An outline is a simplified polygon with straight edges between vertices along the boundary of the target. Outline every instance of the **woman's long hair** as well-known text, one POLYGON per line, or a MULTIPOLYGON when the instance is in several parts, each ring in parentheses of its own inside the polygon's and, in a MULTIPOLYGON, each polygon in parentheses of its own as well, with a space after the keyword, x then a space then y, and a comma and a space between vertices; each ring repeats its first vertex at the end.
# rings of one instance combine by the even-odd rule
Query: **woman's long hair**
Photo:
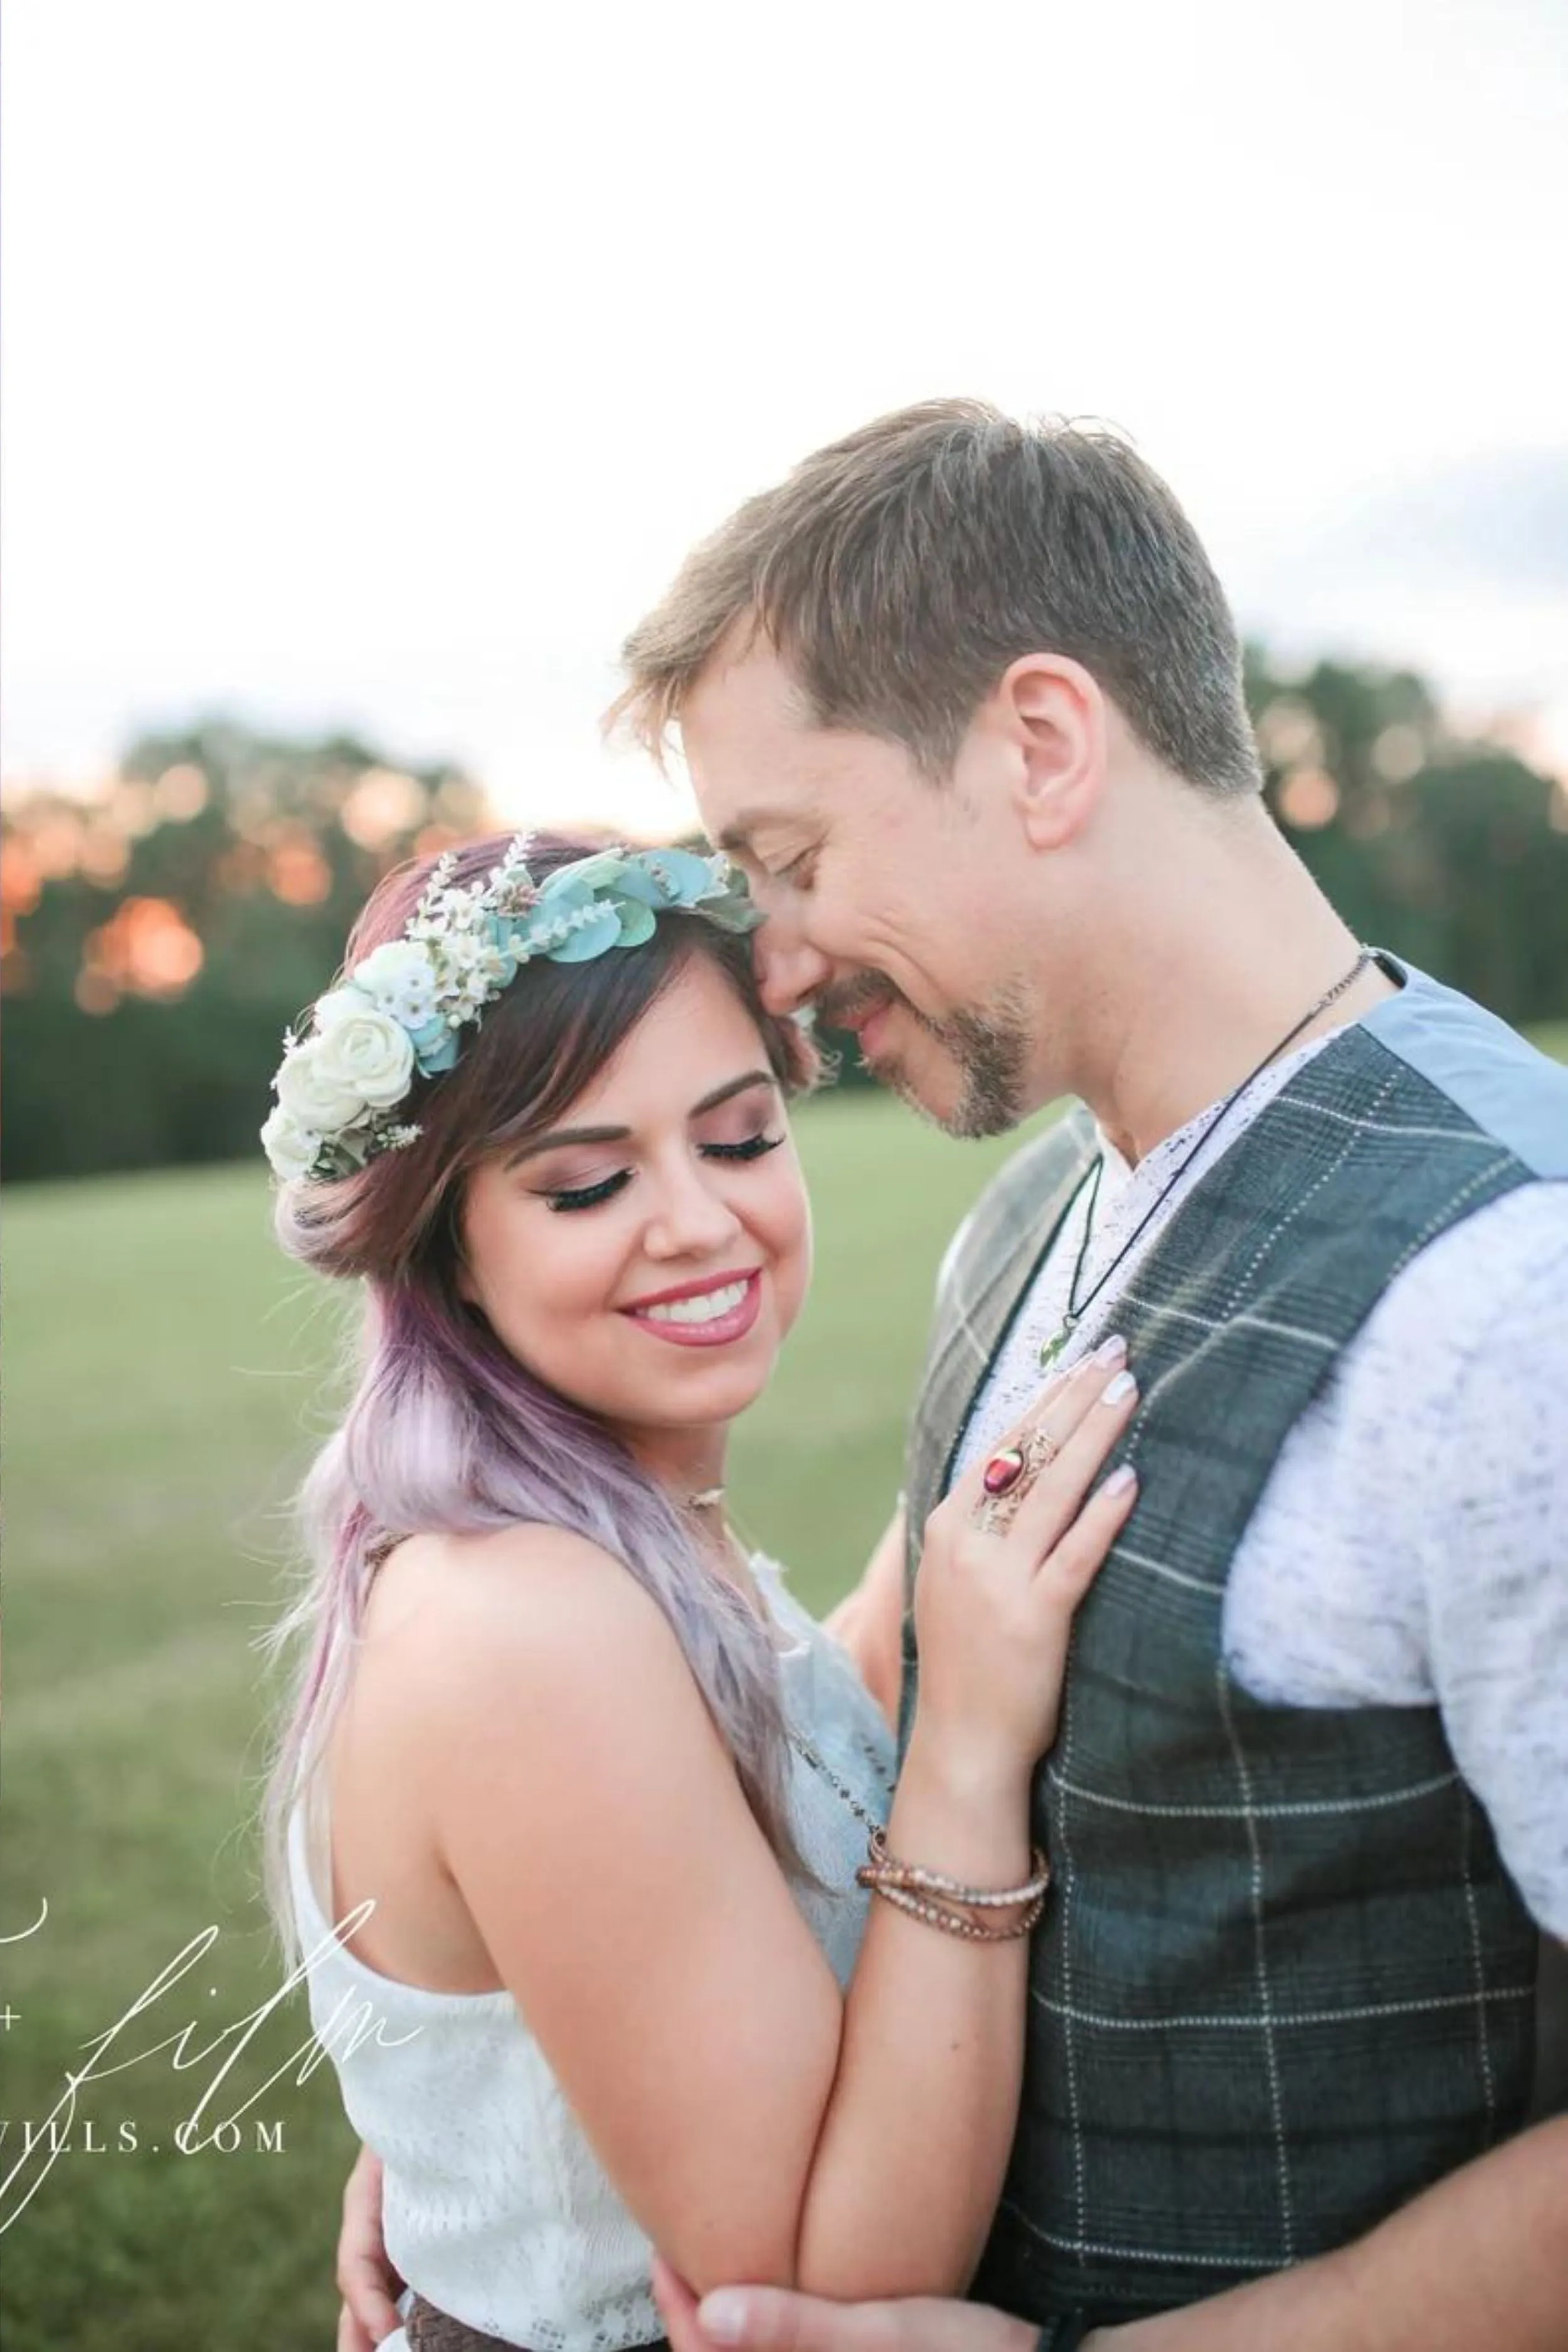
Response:
MULTIPOLYGON (((787 1872, 808 1878, 792 1834, 785 1800, 785 1739, 776 1659, 766 1629, 732 1585, 710 1566, 673 1502, 604 1423, 536 1378, 506 1349, 458 1287, 460 1213, 466 1175, 483 1160, 556 1125, 686 963, 703 955, 722 972, 758 1026, 772 1069, 791 1093, 812 1083, 815 1052, 798 1025, 763 1012, 752 975, 750 943, 689 913, 664 914, 647 943, 573 966, 533 961, 486 1010, 452 1071, 417 1085, 406 1108, 420 1139, 335 1180, 307 1178, 281 1187, 275 1223, 283 1249, 318 1273, 363 1283, 367 1312, 358 1382, 344 1419, 307 1475, 299 1500, 310 1571, 299 1597, 267 1639, 269 1653, 298 1652, 292 1702, 279 1738, 263 1807, 267 1887, 288 1949, 300 1952, 287 1867, 288 1818, 317 1771, 349 1679, 374 1568, 392 1544, 413 1532, 474 1534, 540 1522, 580 1534, 621 1561, 663 1610, 725 1743, 753 1814, 787 1872)), ((349 943, 346 969, 403 931, 429 879, 433 859, 388 876, 370 900, 349 943)), ((500 835, 460 852, 454 881, 469 885, 498 863, 511 837, 500 835)), ((539 878, 592 846, 550 838, 531 845, 529 866, 539 878)))

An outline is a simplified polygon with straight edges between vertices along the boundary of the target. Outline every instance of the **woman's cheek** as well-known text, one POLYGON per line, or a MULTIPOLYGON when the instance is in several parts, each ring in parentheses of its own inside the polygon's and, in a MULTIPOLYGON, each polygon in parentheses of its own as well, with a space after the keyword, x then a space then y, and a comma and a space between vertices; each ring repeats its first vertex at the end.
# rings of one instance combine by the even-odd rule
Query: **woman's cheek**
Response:
POLYGON ((809 1201, 796 1163, 793 1169, 794 1181, 781 1199, 774 1251, 776 1266, 775 1283, 782 1329, 787 1332, 798 1316, 809 1287, 813 1265, 813 1233, 809 1201))
POLYGON ((596 1262, 602 1253, 593 1237, 572 1230, 574 1213, 555 1213, 545 1208, 540 1216, 519 1222, 510 1238, 505 1279, 507 1319, 512 1352, 554 1383, 570 1361, 574 1345, 580 1346, 584 1323, 605 1306, 606 1295, 596 1262))

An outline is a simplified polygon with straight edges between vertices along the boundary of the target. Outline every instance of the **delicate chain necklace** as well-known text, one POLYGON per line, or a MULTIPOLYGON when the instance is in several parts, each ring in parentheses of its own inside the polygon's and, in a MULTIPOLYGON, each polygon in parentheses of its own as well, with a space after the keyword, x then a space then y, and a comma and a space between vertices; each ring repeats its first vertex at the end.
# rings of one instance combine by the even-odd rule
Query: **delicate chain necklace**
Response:
MULTIPOLYGON (((789 1744, 834 1791, 860 1822, 868 1829, 885 1829, 886 1823, 876 1820, 847 1786, 833 1771, 812 1745, 797 1733, 791 1731, 788 1735, 789 1744)), ((881 1769, 868 1748, 865 1752, 885 1793, 890 1795, 891 1790, 881 1769)))
POLYGON ((1163 1187, 1134 1231, 1087 1295, 1079 1301, 1077 1292, 1087 1257, 1104 1165, 1104 1153, 1100 1153, 1079 1183, 1090 1182, 1083 1231, 1069 1283, 1067 1305, 1058 1332, 1039 1349, 1039 1369, 1047 1370, 1063 1350, 1090 1306, 1112 1277, 1192 1163, 1248 1087, 1289 1045, 1316 1019, 1347 992, 1379 952, 1363 944, 1352 967, 1318 1000, 1225 1099, 1163 1187))

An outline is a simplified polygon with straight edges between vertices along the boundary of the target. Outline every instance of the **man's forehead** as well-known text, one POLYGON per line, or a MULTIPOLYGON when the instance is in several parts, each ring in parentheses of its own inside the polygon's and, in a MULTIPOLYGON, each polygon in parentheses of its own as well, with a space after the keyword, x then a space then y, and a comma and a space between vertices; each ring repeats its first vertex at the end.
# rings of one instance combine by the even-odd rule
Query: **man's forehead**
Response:
POLYGON ((726 664, 715 664, 700 677, 678 719, 681 753, 710 838, 715 846, 735 856, 746 853, 759 836, 816 822, 832 776, 822 772, 831 738, 814 721, 807 698, 769 644, 755 644, 726 664))
POLYGON ((719 643, 688 688, 683 715, 694 713, 748 723, 780 721, 795 727, 812 724, 813 703, 791 662, 753 615, 734 623, 719 643))

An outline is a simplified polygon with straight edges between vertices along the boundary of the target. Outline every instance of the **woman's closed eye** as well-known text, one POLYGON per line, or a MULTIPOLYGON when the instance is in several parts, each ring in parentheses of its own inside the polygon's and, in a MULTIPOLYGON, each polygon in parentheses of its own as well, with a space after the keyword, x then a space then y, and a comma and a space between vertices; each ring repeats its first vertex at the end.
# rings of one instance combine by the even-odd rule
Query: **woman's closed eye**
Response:
POLYGON ((623 1170, 585 1187, 551 1191, 542 1195, 552 1211, 566 1211, 590 1208, 616 1195, 630 1182, 632 1171, 623 1170))
POLYGON ((783 1135, 772 1136, 762 1131, 737 1142, 726 1143, 711 1142, 698 1147, 704 1156, 711 1159, 743 1161, 756 1160, 780 1147, 784 1139, 783 1135))
MULTIPOLYGON (((542 1195, 552 1211, 568 1212, 591 1208, 616 1196, 631 1182, 634 1171, 626 1168, 585 1187, 555 1189, 542 1195)), ((764 1131, 731 1143, 707 1142, 696 1147, 702 1157, 721 1161, 742 1162, 756 1160, 780 1147, 785 1139, 764 1131)))

